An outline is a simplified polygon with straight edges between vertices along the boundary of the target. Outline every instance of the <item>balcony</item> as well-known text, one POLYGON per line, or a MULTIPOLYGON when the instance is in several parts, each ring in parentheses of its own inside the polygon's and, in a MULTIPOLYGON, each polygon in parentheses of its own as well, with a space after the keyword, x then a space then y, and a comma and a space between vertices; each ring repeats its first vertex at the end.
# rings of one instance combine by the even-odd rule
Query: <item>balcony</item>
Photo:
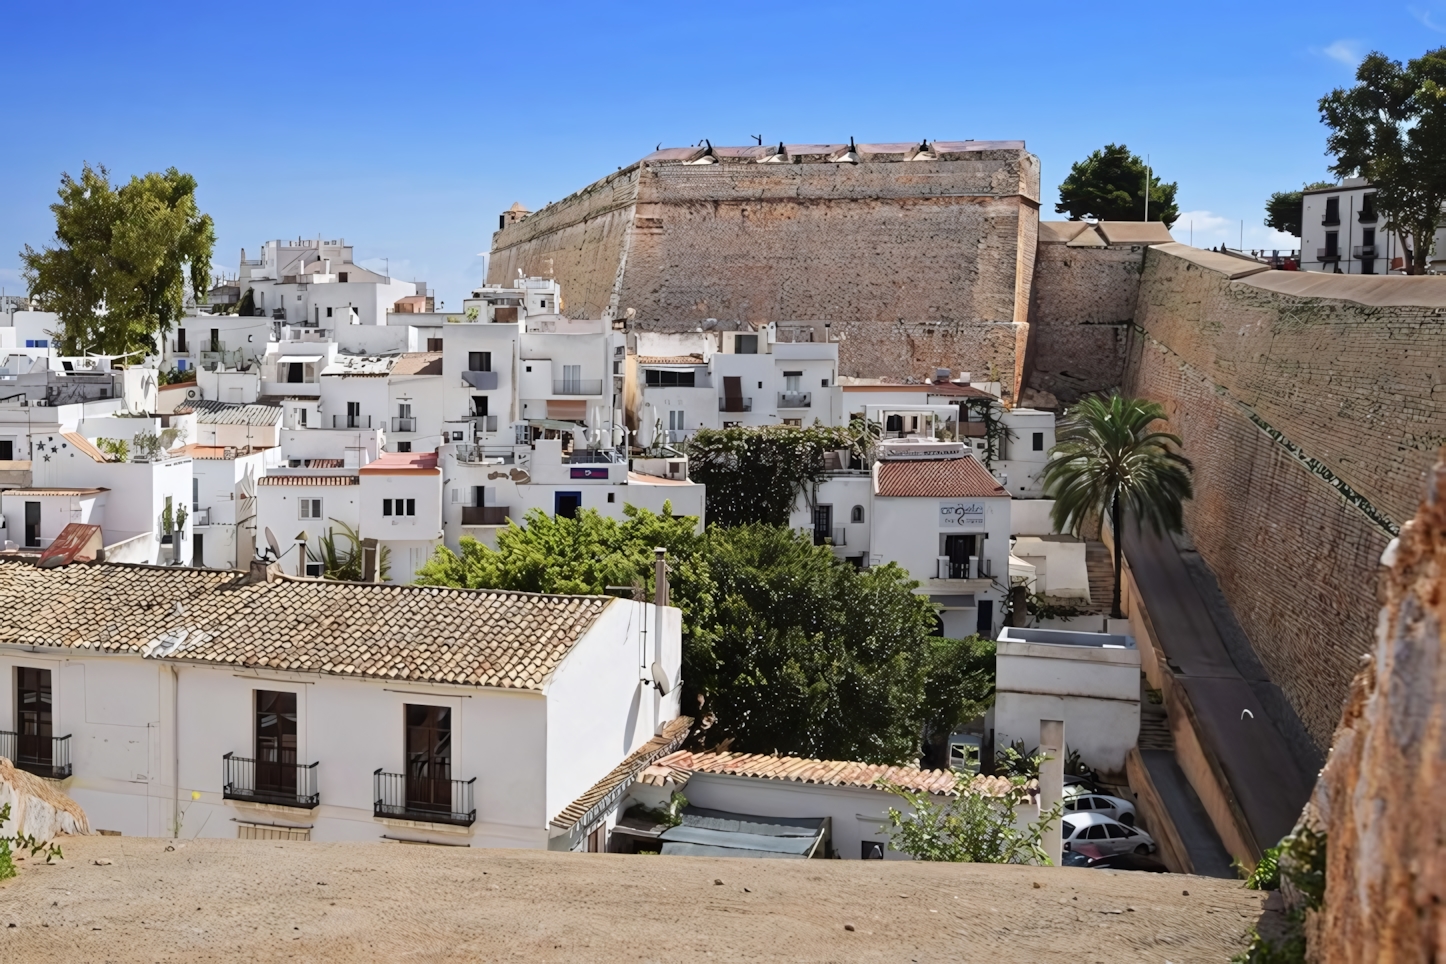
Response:
POLYGON ((990 577, 988 562, 976 556, 972 556, 965 560, 956 561, 947 556, 939 556, 937 560, 937 568, 936 579, 984 579, 990 577))
POLYGON ((332 415, 332 428, 353 429, 370 429, 372 425, 371 415, 332 415))
POLYGON ((11 760, 16 767, 41 777, 60 780, 72 776, 69 734, 62 737, 50 737, 19 733, 12 731, 0 731, 0 755, 11 760))
POLYGON ((487 371, 462 371, 461 375, 464 382, 478 390, 497 390, 499 385, 499 377, 497 372, 487 371))
POLYGON ((553 381, 553 394, 568 396, 592 396, 601 395, 603 391, 603 379, 565 379, 553 381))
POLYGON ((1317 248, 1317 261, 1324 263, 1329 262, 1338 262, 1340 258, 1339 250, 1335 248, 1317 248))
POLYGON ((1352 255, 1354 259, 1373 260, 1379 257, 1376 245, 1357 245, 1352 248, 1352 255))
POLYGON ((837 547, 846 546, 846 529, 840 527, 830 529, 814 528, 813 533, 813 542, 815 546, 830 545, 837 547))
POLYGON ((468 506, 462 508, 462 525, 467 526, 497 526, 506 525, 510 511, 510 507, 500 506, 468 506))
POLYGON ((400 819, 465 826, 471 826, 477 818, 474 797, 476 778, 466 781, 388 773, 378 768, 374 773, 374 817, 400 819))
POLYGON ((272 310, 271 315, 272 319, 277 320, 286 320, 286 308, 276 308, 272 310))
POLYGON ((1338 210, 1333 213, 1329 208, 1320 223, 1324 226, 1337 226, 1341 223, 1338 210))
POLYGON ((391 420, 391 431, 395 433, 411 433, 416 431, 416 419, 413 417, 393 417, 391 420))
POLYGON ((568 464, 609 464, 624 463, 628 460, 625 454, 616 450, 596 449, 575 450, 569 454, 566 460, 568 464))
POLYGON ((475 431, 485 433, 494 433, 498 431, 498 416, 494 415, 472 415, 467 420, 473 423, 475 431))
POLYGON ((203 508, 193 507, 191 511, 191 522, 194 527, 203 527, 211 525, 211 511, 209 507, 203 508))
POLYGON ((811 407, 811 392, 780 392, 778 396, 777 408, 783 409, 806 408, 811 407))
POLYGON ((1379 220, 1379 213, 1373 208, 1367 208, 1363 207, 1358 213, 1357 217, 1358 223, 1365 224, 1376 224, 1379 220))
POLYGON ((721 412, 751 412, 752 406, 752 399, 748 397, 736 397, 724 396, 719 398, 719 406, 718 410, 721 412))
POLYGON ((223 756, 223 799, 310 809, 319 806, 319 794, 317 788, 317 762, 307 765, 291 762, 258 761, 228 753, 223 756))

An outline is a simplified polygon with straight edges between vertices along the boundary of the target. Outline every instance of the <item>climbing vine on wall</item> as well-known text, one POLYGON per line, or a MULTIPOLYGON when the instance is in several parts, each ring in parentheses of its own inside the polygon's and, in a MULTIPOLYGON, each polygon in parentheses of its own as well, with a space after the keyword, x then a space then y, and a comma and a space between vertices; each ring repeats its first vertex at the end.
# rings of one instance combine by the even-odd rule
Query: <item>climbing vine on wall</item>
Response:
POLYGON ((733 526, 761 522, 785 527, 800 493, 812 502, 812 490, 825 475, 825 453, 839 449, 871 451, 871 434, 817 425, 805 428, 782 426, 699 430, 687 443, 690 477, 706 486, 706 516, 710 524, 733 526))

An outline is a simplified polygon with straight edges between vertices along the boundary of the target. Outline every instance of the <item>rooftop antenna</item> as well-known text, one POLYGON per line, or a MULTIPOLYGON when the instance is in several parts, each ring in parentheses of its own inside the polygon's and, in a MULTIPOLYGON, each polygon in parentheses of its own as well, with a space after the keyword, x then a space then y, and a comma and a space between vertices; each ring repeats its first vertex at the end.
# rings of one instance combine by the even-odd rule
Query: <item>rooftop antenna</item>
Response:
POLYGON ((753 135, 749 135, 755 139, 758 146, 761 146, 763 139, 761 134, 757 134, 753 135))

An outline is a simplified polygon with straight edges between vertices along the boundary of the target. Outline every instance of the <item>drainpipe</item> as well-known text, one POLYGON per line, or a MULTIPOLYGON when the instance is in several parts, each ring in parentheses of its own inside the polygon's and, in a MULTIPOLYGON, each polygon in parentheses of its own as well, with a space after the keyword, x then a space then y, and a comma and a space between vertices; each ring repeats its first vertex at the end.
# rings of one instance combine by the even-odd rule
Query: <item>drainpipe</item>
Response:
MULTIPOLYGON (((669 590, 665 548, 657 547, 655 551, 655 631, 653 645, 654 661, 660 661, 662 653, 663 609, 669 605, 669 590)), ((654 728, 656 733, 660 720, 662 692, 658 680, 654 679, 654 728)))
POLYGON ((178 708, 179 700, 179 679, 177 667, 173 662, 170 666, 173 681, 172 706, 173 725, 172 730, 173 754, 173 838, 179 838, 180 826, 179 748, 178 708))

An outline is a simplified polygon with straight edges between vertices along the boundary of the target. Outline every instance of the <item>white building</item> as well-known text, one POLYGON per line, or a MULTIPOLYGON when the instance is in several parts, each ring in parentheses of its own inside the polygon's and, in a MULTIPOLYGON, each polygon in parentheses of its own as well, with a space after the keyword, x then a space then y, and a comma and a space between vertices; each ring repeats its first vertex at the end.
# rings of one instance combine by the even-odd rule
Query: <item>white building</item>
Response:
POLYGON ((1126 753, 1137 744, 1140 722, 1140 654, 1130 636, 1045 629, 1005 627, 996 644, 996 701, 990 712, 996 748, 1024 740, 1026 751, 1038 745, 1040 720, 1063 720, 1069 749, 1077 751, 1085 765, 1114 774, 1124 773, 1126 753))
MULTIPOLYGON (((1397 234, 1386 229, 1384 216, 1377 209, 1375 188, 1362 177, 1346 178, 1340 185, 1306 191, 1303 196, 1301 269, 1350 274, 1373 274, 1404 273, 1411 245, 1397 234)), ((1446 210, 1435 236, 1428 262, 1435 273, 1446 271, 1446 210)))
POLYGON ((268 837, 330 841, 430 841, 483 847, 578 848, 616 817, 609 807, 584 807, 579 820, 561 827, 550 825, 639 749, 679 738, 677 681, 681 654, 679 610, 620 599, 325 582, 287 577, 260 563, 248 575, 193 569, 73 564, 56 570, 0 561, 0 607, 9 614, 0 643, 0 715, 17 764, 51 777, 86 810, 92 827, 136 837, 268 837))

